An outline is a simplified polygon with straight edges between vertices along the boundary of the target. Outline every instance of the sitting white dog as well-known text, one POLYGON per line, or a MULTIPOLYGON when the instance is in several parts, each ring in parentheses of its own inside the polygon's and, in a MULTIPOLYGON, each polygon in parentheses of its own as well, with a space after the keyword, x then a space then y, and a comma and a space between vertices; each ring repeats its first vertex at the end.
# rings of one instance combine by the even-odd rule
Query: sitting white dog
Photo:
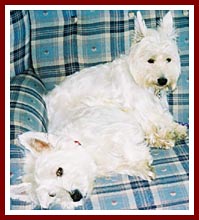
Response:
POLYGON ((29 200, 47 209, 51 203, 59 203, 65 208, 71 208, 76 205, 91 193, 93 182, 96 176, 105 176, 117 173, 132 175, 137 175, 144 179, 149 180, 154 179, 155 175, 151 166, 152 160, 149 147, 169 148, 174 146, 175 142, 186 137, 186 127, 176 123, 169 112, 166 97, 166 91, 175 89, 180 73, 180 62, 171 12, 166 13, 157 30, 147 28, 139 11, 135 20, 135 31, 133 44, 128 56, 124 56, 110 63, 85 69, 68 77, 59 85, 44 97, 47 106, 49 121, 48 134, 33 132, 24 133, 19 138, 21 144, 31 151, 25 162, 25 175, 23 179, 23 183, 17 186, 12 186, 12 192, 13 198, 21 198, 16 192, 21 192, 24 187, 28 190, 29 200))

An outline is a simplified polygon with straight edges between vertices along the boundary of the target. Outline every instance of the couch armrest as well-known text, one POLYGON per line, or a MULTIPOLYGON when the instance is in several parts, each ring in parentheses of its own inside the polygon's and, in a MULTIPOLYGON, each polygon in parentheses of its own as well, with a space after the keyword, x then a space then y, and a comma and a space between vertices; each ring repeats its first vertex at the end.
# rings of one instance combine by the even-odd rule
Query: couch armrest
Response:
POLYGON ((30 69, 23 73, 16 76, 11 80, 10 87, 10 136, 11 144, 17 144, 17 136, 22 133, 29 130, 42 131, 47 132, 47 126, 48 122, 47 115, 46 106, 42 96, 46 91, 45 87, 40 79, 38 75, 37 75, 30 69))

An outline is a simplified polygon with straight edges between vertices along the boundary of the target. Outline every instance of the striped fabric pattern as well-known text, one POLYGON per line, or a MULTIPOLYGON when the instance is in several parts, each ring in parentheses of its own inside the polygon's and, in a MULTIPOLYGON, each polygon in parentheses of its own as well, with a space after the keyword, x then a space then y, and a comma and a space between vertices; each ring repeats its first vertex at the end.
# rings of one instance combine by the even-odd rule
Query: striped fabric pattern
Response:
POLYGON ((22 10, 12 10, 10 13, 10 73, 11 77, 15 77, 14 76, 23 72, 28 69, 31 65, 30 50, 30 24, 29 15, 28 11, 22 10))
MULTIPOLYGON (((28 130, 43 131, 47 132, 47 127, 48 123, 45 104, 42 98, 42 94, 52 89, 55 85, 59 83, 68 75, 87 67, 111 61, 123 54, 128 52, 130 48, 134 29, 134 17, 136 10, 121 11, 95 10, 90 11, 86 10, 64 10, 66 11, 44 10, 28 11, 11 11, 11 60, 11 102, 10 106, 11 110, 11 132, 10 136, 11 140, 10 154, 11 162, 11 172, 10 180, 12 185, 21 182, 20 177, 23 173, 23 163, 24 151, 18 144, 16 139, 18 134, 28 130), (33 69, 28 69, 31 65, 33 69)), ((158 177, 152 182, 144 181, 136 177, 132 177, 125 175, 118 175, 108 178, 99 178, 96 180, 94 190, 90 198, 86 200, 84 204, 76 208, 82 210, 180 210, 189 209, 189 150, 188 141, 177 144, 174 148, 169 150, 150 149, 154 160, 153 164, 158 177)), ((175 92, 168 94, 170 110, 174 115, 175 120, 185 123, 189 123, 189 26, 189 15, 188 11, 176 10, 172 12, 176 29, 178 34, 178 44, 180 51, 182 73, 178 83, 178 88, 175 92)), ((141 11, 146 23, 147 27, 155 28, 160 20, 168 11, 150 10, 141 11)), ((17 200, 11 200, 10 207, 13 210, 33 209, 33 206, 17 200)), ((51 209, 61 209, 58 205, 49 207, 51 209)), ((35 207, 34 209, 42 209, 39 207, 35 207)))

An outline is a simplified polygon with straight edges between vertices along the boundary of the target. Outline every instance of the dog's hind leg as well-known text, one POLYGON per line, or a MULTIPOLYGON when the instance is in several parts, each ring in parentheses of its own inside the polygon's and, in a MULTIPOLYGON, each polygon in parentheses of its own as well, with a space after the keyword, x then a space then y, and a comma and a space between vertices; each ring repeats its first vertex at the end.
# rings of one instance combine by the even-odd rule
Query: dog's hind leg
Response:
POLYGON ((150 148, 148 147, 147 146, 145 142, 142 142, 138 143, 132 143, 132 145, 123 146, 124 151, 123 159, 124 157, 123 164, 122 162, 118 168, 118 171, 121 173, 127 174, 131 176, 135 175, 141 177, 141 178, 149 181, 155 179, 155 175, 156 177, 154 170, 152 166, 153 159, 150 153, 150 148))
POLYGON ((137 176, 145 180, 146 180, 150 181, 155 179, 156 175, 153 166, 152 166, 150 161, 146 160, 140 160, 140 161, 128 163, 121 165, 122 166, 117 169, 120 170, 119 173, 124 174, 126 174, 130 176, 137 176))

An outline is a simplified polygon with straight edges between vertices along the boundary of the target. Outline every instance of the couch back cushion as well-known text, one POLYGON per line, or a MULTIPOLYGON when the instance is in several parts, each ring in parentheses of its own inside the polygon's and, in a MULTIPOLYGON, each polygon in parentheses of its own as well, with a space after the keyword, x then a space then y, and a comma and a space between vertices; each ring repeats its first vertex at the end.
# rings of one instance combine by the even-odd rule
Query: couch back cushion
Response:
POLYGON ((52 11, 54 10, 46 11, 38 11, 30 11, 31 27, 31 41, 33 65, 36 72, 40 74, 48 89, 50 89, 57 83, 64 79, 64 77, 82 69, 90 66, 111 61, 123 53, 128 52, 130 45, 130 40, 133 28, 133 16, 127 11, 86 11, 82 10, 76 11, 52 11))

